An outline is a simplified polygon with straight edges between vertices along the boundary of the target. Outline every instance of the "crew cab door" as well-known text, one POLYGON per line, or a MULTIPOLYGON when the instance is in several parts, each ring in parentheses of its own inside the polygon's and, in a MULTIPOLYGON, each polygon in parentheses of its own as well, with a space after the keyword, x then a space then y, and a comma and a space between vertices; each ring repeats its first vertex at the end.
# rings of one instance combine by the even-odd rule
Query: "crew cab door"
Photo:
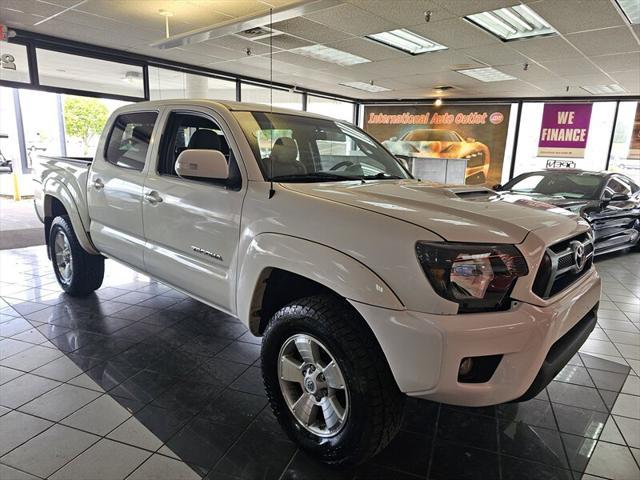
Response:
POLYGON ((87 188, 89 215, 91 219, 90 230, 92 240, 100 252, 138 268, 143 268, 144 237, 142 219, 142 196, 147 164, 155 126, 158 115, 158 111, 125 111, 116 117, 111 126, 107 138, 102 140, 89 172, 87 188))
POLYGON ((162 139, 154 168, 150 169, 144 186, 143 217, 146 245, 144 257, 146 271, 158 278, 230 313, 235 313, 235 269, 239 236, 241 209, 245 191, 234 151, 238 151, 223 121, 207 108, 194 108, 187 111, 180 109, 168 109, 163 115, 166 119, 162 139), (229 163, 230 178, 225 181, 202 180, 181 178, 175 173, 174 167, 178 154, 187 149, 207 149, 220 150, 226 157, 229 163))

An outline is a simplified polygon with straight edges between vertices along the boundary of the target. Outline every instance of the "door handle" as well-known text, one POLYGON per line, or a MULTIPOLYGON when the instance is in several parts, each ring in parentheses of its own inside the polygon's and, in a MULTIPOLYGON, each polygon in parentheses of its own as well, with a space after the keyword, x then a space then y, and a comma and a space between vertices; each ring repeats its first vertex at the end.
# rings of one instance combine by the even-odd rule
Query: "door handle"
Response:
POLYGON ((145 194, 144 197, 150 204, 154 205, 162 202, 163 200, 162 198, 157 191, 153 190, 145 194))
POLYGON ((102 180, 98 178, 93 182, 93 185, 96 190, 101 190, 104 188, 104 184, 102 180))

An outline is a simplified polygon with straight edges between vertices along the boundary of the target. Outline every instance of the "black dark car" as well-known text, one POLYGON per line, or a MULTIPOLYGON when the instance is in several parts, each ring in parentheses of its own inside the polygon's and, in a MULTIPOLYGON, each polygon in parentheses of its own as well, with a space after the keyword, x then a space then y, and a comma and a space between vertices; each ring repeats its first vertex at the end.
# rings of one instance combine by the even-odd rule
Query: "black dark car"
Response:
POLYGON ((596 255, 638 246, 640 242, 640 187, 627 177, 621 174, 608 172, 596 172, 566 169, 538 171, 521 174, 504 185, 495 185, 494 190, 535 200, 563 208, 578 213, 590 223, 593 229, 595 240, 596 255))

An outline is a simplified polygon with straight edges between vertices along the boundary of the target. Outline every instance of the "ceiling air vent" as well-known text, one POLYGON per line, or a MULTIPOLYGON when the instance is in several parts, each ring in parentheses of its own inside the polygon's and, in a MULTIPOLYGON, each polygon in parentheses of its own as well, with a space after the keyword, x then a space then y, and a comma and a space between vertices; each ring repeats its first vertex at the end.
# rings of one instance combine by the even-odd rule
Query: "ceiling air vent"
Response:
POLYGON ((261 26, 245 30, 236 34, 238 36, 245 39, 250 40, 259 40, 278 35, 282 34, 282 32, 269 28, 265 26, 261 26))

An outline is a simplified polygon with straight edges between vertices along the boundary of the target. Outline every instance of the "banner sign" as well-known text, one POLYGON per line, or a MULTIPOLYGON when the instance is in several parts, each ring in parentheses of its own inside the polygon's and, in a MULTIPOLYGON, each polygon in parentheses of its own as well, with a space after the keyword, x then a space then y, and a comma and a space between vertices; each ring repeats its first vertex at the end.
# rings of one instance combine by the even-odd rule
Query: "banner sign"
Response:
POLYGON ((420 170, 412 167, 423 158, 465 159, 467 163, 465 174, 465 184, 500 184, 511 105, 498 104, 468 106, 400 105, 386 106, 366 105, 364 109, 364 130, 378 140, 393 154, 406 160, 412 172, 416 173, 420 170))
POLYGON ((584 104, 545 104, 543 112, 538 149, 538 157, 583 158, 587 142, 587 138, 591 117, 592 103, 584 104))

